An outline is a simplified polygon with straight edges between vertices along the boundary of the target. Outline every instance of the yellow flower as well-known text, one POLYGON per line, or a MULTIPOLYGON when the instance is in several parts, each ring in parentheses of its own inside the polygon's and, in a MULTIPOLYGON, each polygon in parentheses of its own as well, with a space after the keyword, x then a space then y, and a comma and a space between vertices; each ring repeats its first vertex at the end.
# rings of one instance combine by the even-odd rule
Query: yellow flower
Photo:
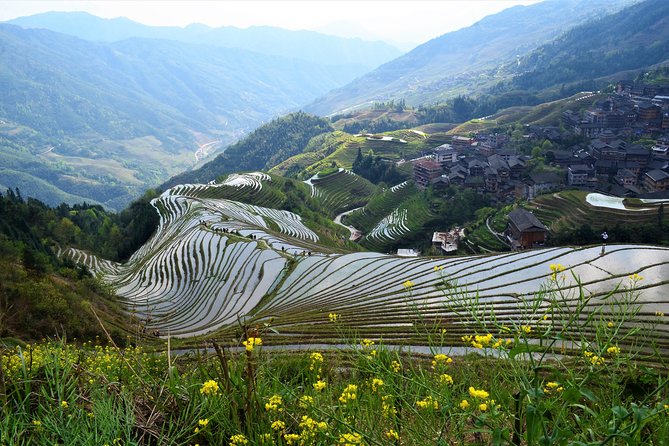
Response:
POLYGON ((486 399, 489 397, 489 393, 483 390, 478 390, 473 387, 469 387, 469 395, 475 398, 486 399))
POLYGON ((375 343, 373 340, 369 339, 364 339, 361 341, 361 345, 364 347, 369 347, 374 345, 375 343))
POLYGON ((406 289, 411 289, 415 284, 410 280, 408 280, 404 282, 403 285, 405 288, 406 289))
POLYGON ((437 354, 432 361, 432 367, 434 368, 438 366, 440 364, 448 364, 452 363, 452 358, 444 354, 437 354))
POLYGON ((198 424, 201 427, 206 427, 208 425, 209 421, 209 419, 199 419, 198 424))
POLYGON ((339 398, 339 401, 344 404, 348 403, 349 401, 356 400, 357 398, 357 385, 353 384, 349 384, 344 390, 339 398))
POLYGON ((330 322, 334 323, 335 321, 336 323, 340 316, 340 315, 336 313, 331 313, 328 315, 330 322))
POLYGON ((378 378, 373 378, 371 383, 372 391, 375 392, 382 386, 384 385, 384 381, 378 378))
POLYGON ((524 325, 522 326, 521 327, 521 332, 525 334, 530 334, 532 332, 532 328, 530 326, 524 325))
POLYGON ((644 280, 644 278, 638 274, 636 273, 635 273, 631 275, 630 274, 629 278, 632 282, 636 282, 644 280))
POLYGON ((591 352, 585 350, 584 355, 592 365, 603 365, 605 361, 606 360, 602 357, 598 356, 591 352))
POLYGON ((440 377, 440 381, 441 383, 445 383, 449 385, 452 385, 453 383, 453 379, 450 375, 446 374, 442 374, 440 377))
POLYGON ((468 401, 469 400, 464 399, 459 403, 459 407, 463 410, 466 410, 470 405, 468 401))
POLYGON ((563 387, 558 384, 560 383, 554 382, 548 382, 544 388, 544 392, 548 394, 555 392, 559 393, 563 391, 564 389, 563 387))
POLYGON ((437 400, 433 399, 432 396, 428 396, 422 400, 417 401, 416 404, 419 408, 424 409, 432 408, 436 411, 439 407, 439 404, 437 400))
POLYGON ((551 280, 555 282, 557 275, 557 273, 564 271, 565 267, 561 264, 552 264, 550 265, 551 275, 551 280))
POLYGON ((297 434, 284 434, 284 441, 285 439, 287 445, 291 445, 297 443, 300 438, 301 437, 297 434))
POLYGON ((67 401, 64 400, 60 402, 62 403, 60 404, 63 409, 68 409, 69 407, 69 405, 67 401))
POLYGON ((280 420, 275 420, 271 425, 271 429, 277 431, 283 431, 286 427, 286 426, 284 422, 280 420))
POLYGON ((401 370, 401 364, 397 361, 393 360, 391 363, 391 368, 394 373, 399 373, 401 370))
POLYGON ((363 445, 362 436, 357 433, 346 433, 339 436, 338 444, 345 446, 354 446, 363 445))
POLYGON ((666 316, 665 315, 664 313, 660 311, 656 311, 655 314, 655 316, 662 317, 666 316))
POLYGON ((620 348, 616 346, 613 346, 606 349, 607 353, 611 356, 615 356, 619 354, 620 354, 621 350, 620 348))
POLYGON ((274 395, 269 398, 269 400, 265 405, 266 412, 267 411, 275 411, 280 412, 284 410, 281 406, 283 402, 282 397, 279 395, 274 395))
POLYGON ((434 268, 434 270, 435 272, 443 270, 443 266, 439 266, 435 265, 434 268))
POLYGON ((218 394, 219 390, 219 386, 216 381, 212 380, 209 380, 204 383, 203 384, 200 390, 200 393, 204 395, 213 395, 218 394))
POLYGON ((399 441, 399 435, 395 430, 391 429, 390 429, 384 433, 389 440, 399 441))
POLYGON ((483 412, 487 411, 488 406, 487 405, 486 403, 483 403, 479 404, 479 410, 483 412))
POLYGON ((246 437, 242 434, 237 434, 230 437, 229 446, 239 446, 248 444, 248 441, 246 437))
POLYGON ((608 322, 607 325, 608 328, 612 328, 614 327, 614 323, 612 322, 608 322))
POLYGON ((261 346, 262 344, 262 339, 258 337, 250 337, 245 341, 244 340, 243 344, 248 352, 249 352, 253 351, 255 346, 261 346))
POLYGON ((394 406, 392 402, 392 399, 390 395, 384 395, 382 398, 382 411, 383 415, 385 418, 389 418, 397 414, 397 411, 394 406))
POLYGON ((310 396, 306 395, 303 395, 305 396, 300 397, 298 405, 302 408, 306 408, 314 404, 314 398, 310 396))
POLYGON ((32 423, 35 427, 40 427, 42 424, 42 422, 38 420, 33 420, 32 423))
POLYGON ((323 380, 319 380, 314 383, 313 382, 313 387, 316 391, 320 391, 324 389, 327 385, 327 382, 323 380))

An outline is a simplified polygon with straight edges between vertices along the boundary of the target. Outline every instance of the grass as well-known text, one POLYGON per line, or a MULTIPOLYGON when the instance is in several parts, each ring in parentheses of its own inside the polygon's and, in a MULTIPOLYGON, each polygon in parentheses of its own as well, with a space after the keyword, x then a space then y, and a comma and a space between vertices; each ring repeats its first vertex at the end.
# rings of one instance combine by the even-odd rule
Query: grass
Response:
MULTIPOLYGON (((389 345, 379 338, 365 338, 342 313, 321 314, 322 322, 336 329, 339 347, 301 352, 273 348, 272 322, 254 326, 240 326, 238 336, 226 339, 226 344, 208 343, 209 350, 194 350, 177 356, 169 351, 154 354, 139 347, 119 348, 89 342, 79 345, 58 341, 3 348, 0 352, 0 397, 2 404, 0 444, 160 445, 473 445, 665 445, 669 436, 669 374, 664 354, 655 344, 657 321, 644 324, 632 323, 639 317, 638 291, 644 279, 637 275, 624 284, 625 293, 609 296, 601 306, 583 289, 565 290, 562 265, 553 263, 551 276, 532 300, 517 303, 516 317, 511 324, 498 319, 488 306, 443 277, 445 305, 459 317, 450 321, 429 318, 420 305, 414 307, 414 334, 430 340, 422 353, 389 345), (467 328, 455 344, 448 341, 453 323, 467 328)), ((414 293, 415 283, 408 279, 404 284, 407 299, 414 293)))

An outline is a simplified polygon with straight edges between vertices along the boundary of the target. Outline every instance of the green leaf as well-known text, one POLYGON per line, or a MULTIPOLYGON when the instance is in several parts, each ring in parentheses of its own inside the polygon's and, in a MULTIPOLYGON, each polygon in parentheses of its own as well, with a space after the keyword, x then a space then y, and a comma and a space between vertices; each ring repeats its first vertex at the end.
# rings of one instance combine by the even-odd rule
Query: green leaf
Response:
POLYGON ((580 388, 582 389, 579 389, 580 394, 587 399, 592 402, 596 402, 597 400, 596 396, 589 390, 584 388, 580 388))
POLYGON ((615 417, 621 419, 626 417, 629 413, 627 409, 625 407, 621 406, 615 406, 610 409, 615 417))
POLYGON ((536 345, 522 344, 511 349, 508 354, 510 359, 512 359, 519 354, 527 353, 540 352, 544 352, 546 347, 536 345))

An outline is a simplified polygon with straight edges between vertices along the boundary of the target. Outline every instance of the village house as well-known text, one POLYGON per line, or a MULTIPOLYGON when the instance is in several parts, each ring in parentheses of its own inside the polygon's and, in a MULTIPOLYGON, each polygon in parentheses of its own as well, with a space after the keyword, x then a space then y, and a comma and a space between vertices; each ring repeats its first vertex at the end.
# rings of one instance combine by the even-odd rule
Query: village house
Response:
POLYGON ((644 175, 644 179, 643 184, 647 191, 651 192, 664 191, 669 190, 669 174, 662 170, 656 169, 648 172, 644 175))
POLYGON ((569 166, 567 170, 567 174, 568 184, 570 186, 582 187, 588 185, 589 179, 594 176, 594 169, 590 166, 582 164, 576 164, 578 165, 569 166))
POLYGON ((515 209, 508 214, 509 224, 507 230, 507 235, 514 249, 527 249, 542 245, 545 243, 548 233, 548 228, 539 221, 533 213, 523 209, 515 209))
POLYGON ((417 187, 424 189, 428 187, 433 180, 441 176, 442 170, 441 165, 432 158, 419 159, 414 163, 413 176, 414 181, 417 187))

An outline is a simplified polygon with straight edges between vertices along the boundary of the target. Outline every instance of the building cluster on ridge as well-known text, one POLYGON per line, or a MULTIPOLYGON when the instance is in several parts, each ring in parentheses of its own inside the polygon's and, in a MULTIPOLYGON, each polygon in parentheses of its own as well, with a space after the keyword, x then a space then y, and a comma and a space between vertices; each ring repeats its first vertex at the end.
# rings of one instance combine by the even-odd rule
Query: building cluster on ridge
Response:
POLYGON ((450 143, 435 147, 429 155, 414 162, 413 179, 418 188, 432 187, 437 189, 451 185, 458 185, 493 194, 500 202, 511 202, 517 199, 532 199, 541 194, 568 188, 586 189, 621 197, 661 198, 669 193, 669 84, 641 85, 621 80, 615 92, 580 114, 571 110, 563 111, 561 127, 525 126, 524 139, 549 140, 553 146, 543 154, 551 169, 541 172, 532 171, 532 157, 519 153, 510 137, 504 133, 478 133, 469 137, 455 136, 450 143), (575 136, 582 136, 582 143, 568 146, 563 142, 575 136), (643 145, 629 141, 645 139, 643 145))

